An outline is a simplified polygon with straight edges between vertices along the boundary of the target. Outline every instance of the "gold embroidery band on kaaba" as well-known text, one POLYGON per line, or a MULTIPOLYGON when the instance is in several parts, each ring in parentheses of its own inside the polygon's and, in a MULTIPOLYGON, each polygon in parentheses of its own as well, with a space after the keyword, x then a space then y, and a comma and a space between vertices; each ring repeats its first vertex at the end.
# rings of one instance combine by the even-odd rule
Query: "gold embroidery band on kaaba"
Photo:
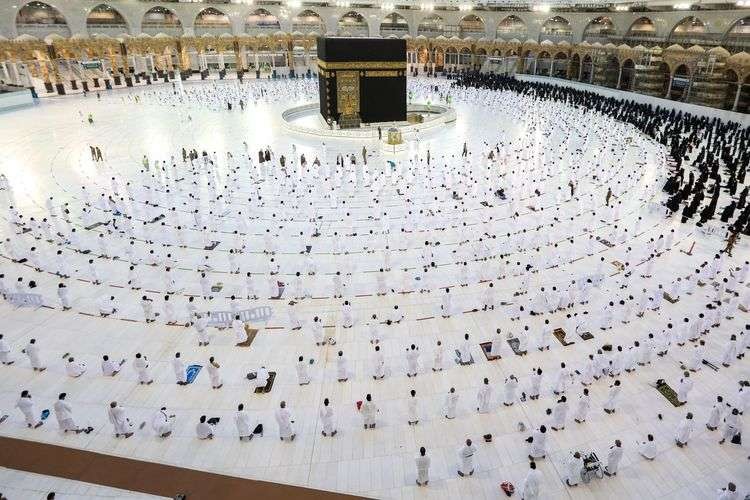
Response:
POLYGON ((371 69, 376 70, 406 70, 406 62, 382 61, 341 62, 327 62, 322 60, 318 60, 318 66, 323 69, 332 70, 367 70, 371 69))
POLYGON ((398 77, 403 76, 401 72, 397 71, 366 71, 365 74, 366 77, 398 77))

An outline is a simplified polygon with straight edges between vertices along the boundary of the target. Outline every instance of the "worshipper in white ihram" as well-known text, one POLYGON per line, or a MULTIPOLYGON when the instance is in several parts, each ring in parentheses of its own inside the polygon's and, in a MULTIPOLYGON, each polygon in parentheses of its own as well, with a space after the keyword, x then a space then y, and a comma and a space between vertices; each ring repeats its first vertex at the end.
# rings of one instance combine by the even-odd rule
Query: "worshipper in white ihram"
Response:
POLYGON ((240 441, 249 440, 253 439, 253 429, 250 416, 244 409, 244 404, 239 404, 236 411, 234 419, 240 441))
POLYGON ((89 433, 93 430, 90 428, 82 429, 77 426, 73 418, 73 412, 72 407, 66 400, 66 393, 61 393, 58 397, 58 401, 56 401, 53 407, 58 424, 61 430, 62 430, 66 433, 69 431, 77 433, 84 432, 89 433))
POLYGON ((324 398, 323 405, 320 411, 320 415, 322 423, 322 435, 332 437, 336 435, 337 431, 335 427, 334 418, 334 412, 332 407, 328 398, 324 398))
POLYGON ((530 444, 528 455, 530 459, 543 459, 546 455, 546 425, 541 425, 538 429, 534 431, 530 437, 525 440, 530 444))
POLYGON ((415 460, 417 472, 417 476, 416 481, 417 485, 422 486, 427 486, 429 482, 429 470, 431 461, 429 456, 426 453, 426 449, 423 447, 421 447, 417 456, 415 460))
POLYGON ((127 416, 124 409, 115 402, 113 401, 108 409, 108 415, 109 421, 113 424, 115 432, 115 437, 123 436, 127 439, 133 435, 132 425, 127 416))
POLYGON ((520 492, 520 498, 523 500, 538 500, 540 493, 540 487, 542 480, 542 473, 538 470, 535 462, 531 461, 529 465, 529 469, 522 485, 520 492))
POLYGON ((286 407, 286 402, 281 400, 279 408, 275 412, 275 418, 279 428, 279 432, 280 440, 284 441, 285 440, 294 441, 296 434, 293 429, 293 422, 291 419, 291 413, 286 407))
POLYGON ((308 363, 305 362, 303 356, 299 356, 298 361, 296 365, 296 371, 299 385, 308 385, 311 380, 307 367, 308 367, 308 363))
POLYGON ((457 472, 459 476, 464 477, 473 475, 475 466, 474 463, 474 456, 477 451, 477 447, 473 445, 471 439, 467 439, 459 451, 460 468, 457 472))
POLYGON ((32 400, 31 395, 28 390, 23 390, 20 395, 20 396, 15 405, 21 412, 24 416, 27 427, 32 428, 37 428, 43 425, 43 421, 37 416, 33 401, 32 400))
POLYGON ((584 465, 580 454, 577 450, 576 452, 572 454, 568 461, 567 466, 567 475, 565 480, 567 485, 572 487, 576 486, 580 483, 581 479, 581 473, 583 469, 584 465))
POLYGON ((657 452, 656 444, 655 443, 653 434, 648 434, 646 441, 640 442, 638 447, 638 451, 641 456, 650 461, 655 459, 657 452))
POLYGON ((605 468, 604 473, 609 476, 617 476, 618 467, 623 455, 623 451, 620 439, 618 439, 615 441, 613 446, 611 446, 607 454, 607 463, 605 468))
POLYGON ((371 394, 367 394, 365 400, 361 406, 360 412, 362 415, 365 429, 374 429, 376 425, 376 416, 379 410, 375 404, 372 400, 371 394))
POLYGON ((196 426, 196 434, 199 440, 211 440, 214 438, 213 429, 207 421, 207 416, 203 415, 199 418, 199 422, 196 426))
POLYGON ((454 387, 451 387, 445 399, 444 406, 444 415, 446 419, 453 419, 455 418, 458 399, 458 395, 454 387))
POLYGON ((489 412, 491 402, 492 394, 492 388, 489 384, 488 378, 483 378, 483 384, 480 388, 477 394, 477 413, 485 413, 489 412))
POLYGON ((151 426, 158 437, 165 438, 171 435, 173 427, 173 422, 176 416, 168 413, 166 407, 161 407, 153 416, 151 422, 151 426))
POLYGON ((22 352, 26 354, 34 371, 42 372, 42 371, 46 370, 46 367, 41 359, 39 349, 37 344, 36 339, 32 338, 22 352))
POLYGON ((687 446, 688 442, 690 438, 694 428, 693 421, 693 414, 690 412, 688 412, 683 420, 679 424, 676 431, 675 436, 675 442, 678 447, 682 447, 687 446))

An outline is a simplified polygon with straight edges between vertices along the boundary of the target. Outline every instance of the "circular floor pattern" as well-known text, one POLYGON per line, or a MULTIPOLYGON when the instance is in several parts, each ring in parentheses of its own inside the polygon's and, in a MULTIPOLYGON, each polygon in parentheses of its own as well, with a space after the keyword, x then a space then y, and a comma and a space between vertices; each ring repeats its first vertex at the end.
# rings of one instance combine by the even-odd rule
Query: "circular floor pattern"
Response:
POLYGON ((748 302, 747 282, 731 281, 739 296, 724 292, 719 326, 707 328, 705 357, 719 367, 690 374, 696 381, 685 406, 675 408, 651 386, 660 377, 676 388, 682 375, 680 364, 694 357, 695 344, 675 345, 688 331, 677 326, 687 317, 691 325, 717 293, 713 286, 681 285, 678 303, 661 299, 705 260, 720 279, 742 263, 736 259, 713 259, 721 240, 663 217, 661 190, 668 167, 664 149, 629 126, 592 113, 515 94, 451 89, 444 80, 409 80, 415 102, 441 103, 449 94, 458 119, 452 125, 411 138, 407 151, 395 159, 381 157, 375 140, 319 139, 284 134, 280 111, 318 95, 314 82, 211 83, 149 89, 46 100, 38 106, 6 115, 0 164, 14 191, 0 193, 5 201, 1 272, 7 292, 23 291, 33 280, 45 306, 38 309, 1 304, 2 332, 16 364, 0 367, 0 408, 11 415, 0 427, 5 435, 235 475, 381 498, 497 498, 502 480, 521 486, 528 470, 528 435, 551 420, 544 411, 561 406, 552 391, 564 378, 570 407, 564 431, 548 431, 546 459, 540 460, 542 498, 709 498, 730 479, 748 490, 746 452, 734 445, 718 445, 718 434, 704 428, 717 393, 737 404, 737 381, 748 378, 747 360, 732 359, 728 369, 721 366, 730 335, 740 333, 750 317, 736 306, 748 302), (250 325, 259 331, 249 347, 235 347, 235 330, 207 328, 210 344, 199 348, 194 313, 243 310, 270 306, 272 317, 250 325), (594 450, 604 458, 616 438, 623 442, 624 456, 617 475, 573 488, 564 485, 571 452, 594 450), (62 434, 52 416, 41 429, 27 429, 14 405, 22 388, 32 392, 36 412, 49 407, 66 391, 77 423, 94 427, 92 434, 62 434), (589 369, 589 353, 600 363, 614 362, 622 388, 614 415, 601 411, 614 379, 606 376, 590 385, 591 407, 585 424, 572 421, 589 369), (105 408, 116 399, 134 422, 147 422, 131 439, 115 438, 105 408), (244 403, 253 424, 264 423, 265 436, 239 443, 234 420, 237 403, 244 403), (293 415, 296 440, 280 442, 274 414, 284 399, 293 415), (467 437, 477 444, 474 476, 458 478, 458 451, 467 437), (255 395, 245 375, 264 366, 277 374, 271 393, 255 395), (150 427, 152 416, 163 405, 176 415, 172 436, 161 440, 150 427), (177 351, 185 363, 203 366, 194 383, 178 387, 172 364, 177 351), (675 428, 689 410, 696 415, 695 431, 687 448, 674 446, 675 428), (429 487, 416 487, 415 455, 425 445, 432 460, 429 487), (365 430, 357 405, 369 393, 379 408, 376 429, 365 430), (195 438, 199 416, 220 416, 213 442, 195 438), (36 337, 46 371, 34 373, 21 349, 36 337), (321 404, 329 397, 339 434, 322 437, 321 404), (154 384, 140 385, 132 361, 138 352, 147 355, 154 384), (103 377, 100 366, 102 354, 125 362, 118 377, 103 377), (639 456, 638 443, 653 433, 659 454, 652 463, 639 456), (213 391, 207 370, 210 356, 218 362, 222 387, 213 391), (543 370, 539 400, 525 398, 537 367, 543 370), (444 418, 446 397, 453 386, 458 397, 455 419, 444 418), (88 367, 78 379, 65 374, 69 355, 88 367), (667 356, 646 355, 646 345, 660 350, 672 330, 677 330, 667 356), (484 377, 492 389, 488 408, 476 412, 484 377), (479 344, 494 341, 502 359, 489 361, 479 344), (520 380, 510 406, 504 405, 510 374, 520 380), (298 385, 298 357, 302 355, 311 383, 298 385), (62 312, 57 285, 66 284, 71 310, 62 312), (516 356, 506 340, 509 335, 528 348, 528 355, 516 356), (413 414, 410 390, 416 390, 418 425, 407 425, 413 414), (551 332, 562 327, 573 344, 564 347, 551 332), (271 163, 259 164, 258 150, 273 151, 271 163), (100 146, 103 161, 93 161, 89 146, 100 146), (614 345, 616 354, 595 354, 605 343, 614 345), (335 345, 316 346, 316 336, 335 339, 335 345), (183 149, 199 154, 195 162, 183 161, 183 149), (111 296, 117 312, 101 318, 111 296), (453 359, 469 353, 473 363, 464 366, 453 359), (407 376, 417 357, 417 377, 407 376), (146 324, 149 309, 160 314, 146 324), (413 343, 420 355, 407 354, 413 343))

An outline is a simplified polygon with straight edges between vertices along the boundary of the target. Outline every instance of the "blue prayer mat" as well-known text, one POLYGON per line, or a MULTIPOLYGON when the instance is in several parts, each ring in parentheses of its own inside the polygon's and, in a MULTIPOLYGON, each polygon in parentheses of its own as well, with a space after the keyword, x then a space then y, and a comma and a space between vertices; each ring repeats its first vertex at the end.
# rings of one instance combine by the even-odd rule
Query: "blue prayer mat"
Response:
POLYGON ((197 377, 202 368, 202 365, 189 365, 187 368, 186 373, 186 377, 188 385, 189 384, 193 382, 197 377))

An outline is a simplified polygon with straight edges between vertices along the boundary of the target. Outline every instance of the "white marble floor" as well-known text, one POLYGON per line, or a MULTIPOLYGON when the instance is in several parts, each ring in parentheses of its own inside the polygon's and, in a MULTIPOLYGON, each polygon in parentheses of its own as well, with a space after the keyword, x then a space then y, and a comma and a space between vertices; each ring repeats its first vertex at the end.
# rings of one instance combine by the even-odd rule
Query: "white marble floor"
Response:
POLYGON ((88 483, 21 471, 0 467, 0 493, 10 500, 20 499, 35 500, 45 500, 51 492, 55 493, 55 500, 73 500, 83 498, 121 500, 156 500, 164 497, 142 494, 88 483))
MULTIPOLYGON (((561 362, 582 372, 588 355, 607 342, 627 349, 651 333, 661 340, 669 322, 694 321, 716 294, 712 283, 636 317, 637 303, 689 274, 724 246, 719 236, 664 218, 658 204, 667 167, 663 149, 630 128, 581 111, 510 95, 452 91, 457 123, 410 139, 409 152, 389 164, 376 144, 336 139, 325 145, 308 137, 284 136, 278 115, 285 107, 314 99, 318 92, 310 86, 285 87, 289 82, 252 82, 245 88, 185 86, 190 97, 179 103, 166 88, 45 100, 41 105, 0 116, 0 171, 9 178, 15 212, 2 210, 8 222, 20 215, 29 232, 14 224, 4 224, 1 268, 5 287, 15 289, 17 278, 35 281, 47 307, 36 309, 0 304, 1 332, 16 363, 0 367, 0 409, 11 416, 0 426, 0 434, 209 471, 380 498, 497 498, 502 480, 521 486, 528 470, 526 436, 548 420, 544 411, 556 404, 552 389, 561 362), (211 329, 211 345, 199 348, 195 328, 165 324, 164 298, 168 288, 178 324, 187 322, 190 295, 200 313, 270 305, 274 311, 249 348, 235 347, 233 329, 211 329), (51 409, 60 392, 66 392, 78 425, 94 427, 92 434, 62 434, 53 414, 40 429, 27 429, 15 403, 22 389, 30 390, 37 410, 51 409), (540 287, 564 289, 589 277, 602 278, 586 305, 578 291, 574 307, 533 316, 527 312, 540 304, 540 287), (521 337, 528 326, 529 355, 517 357, 505 343, 500 361, 487 361, 478 344, 493 339, 496 328, 521 337), (572 313, 579 313, 579 330, 590 330, 596 338, 564 347, 552 336, 550 350, 536 350, 545 323, 570 330, 572 313), (504 379, 514 373, 527 393, 533 367, 543 368, 542 398, 502 405, 504 379), (369 318, 395 319, 394 304, 406 317, 398 324, 377 326, 388 374, 382 381, 371 378, 375 362, 369 318), (129 439, 115 438, 105 408, 116 399, 134 421, 148 424, 129 439), (239 443, 233 419, 237 403, 266 428, 263 437, 239 443), (176 386, 171 363, 175 352, 204 368, 191 385, 176 386), (280 442, 273 414, 282 399, 290 406, 297 434, 294 442, 280 442), (278 373, 272 393, 257 395, 244 376, 263 365, 278 373), (467 437, 477 444, 475 475, 459 479, 457 450, 467 437), (380 409, 377 429, 365 431, 355 404, 369 392, 380 409), (148 423, 162 405, 177 415, 168 439, 157 438, 148 423), (417 488, 414 458, 423 445, 432 459, 429 487, 417 488), (113 218, 101 196, 112 195, 119 211, 134 217, 134 231, 117 216, 119 230, 93 224, 113 218), (326 396, 333 404, 338 435, 323 438, 319 407, 326 396), (213 441, 198 441, 194 429, 200 415, 221 416, 213 441), (137 351, 148 355, 154 384, 139 386, 132 362, 137 351), (182 148, 216 153, 216 166, 182 164, 182 148), (476 413, 476 395, 485 376, 494 388, 490 413, 476 413), (48 370, 35 373, 22 350, 35 337, 48 370), (422 351, 417 378, 407 377, 404 349, 414 342, 422 351), (118 377, 102 377, 99 366, 102 354, 127 361, 118 377), (208 281, 223 287, 213 300, 204 300, 198 270, 209 262, 208 281), (319 316, 336 345, 315 346, 312 317, 319 316), (442 417, 443 400, 451 386, 460 394, 456 419, 442 417), (223 388, 213 391, 205 368, 211 355, 220 363, 223 388), (474 364, 462 367, 452 360, 468 332, 474 364), (310 385, 297 385, 297 356, 312 360, 310 385), (614 328, 599 330, 607 302, 622 299, 627 306, 614 308, 614 328), (406 425, 409 390, 417 390, 419 424, 406 425), (66 353, 89 368, 79 379, 66 376, 66 353), (260 168, 256 150, 269 146, 275 152, 274 168, 260 168), (145 293, 161 316, 146 325, 140 300, 145 293), (68 286, 72 310, 62 312, 56 289, 61 280, 68 286), (349 381, 337 382, 337 351, 348 358, 349 381), (101 297, 115 296, 117 313, 99 318, 101 297), (446 347, 442 371, 432 371, 437 340, 446 347), (358 155, 358 166, 335 167, 338 153, 358 155), (286 282, 284 300, 269 300, 271 283, 286 282), (130 262, 136 262, 142 290, 128 286, 130 262), (247 109, 227 111, 224 100, 246 97, 247 109), (451 316, 443 319, 444 287, 451 287, 451 316), (493 310, 483 311, 489 281, 494 284, 493 310), (37 223, 46 216, 52 223, 52 243, 37 223), (177 166, 158 171, 153 162, 173 157, 177 166), (498 162, 486 161, 488 151, 502 141, 498 162), (105 161, 91 160, 89 145, 99 145, 105 161), (93 285, 88 260, 93 259, 101 285, 93 285), (627 279, 614 262, 628 262, 633 275, 627 279), (246 272, 250 274, 256 299, 247 299, 246 272), (603 207, 608 186, 613 189, 612 209, 603 207), (288 176, 282 175, 277 157, 286 155, 288 176), (342 273, 341 298, 336 298, 336 270, 342 273), (73 275, 67 280, 53 275, 63 266, 73 275), (299 169, 299 154, 305 154, 310 172, 299 169), (520 320, 510 321, 519 305, 526 306, 520 320), (141 223, 162 214, 167 216, 151 226, 141 223), (206 240, 220 242, 214 250, 203 250, 206 240), (366 168, 360 160, 363 145, 369 152, 366 168), (10 261, 14 255, 30 259, 25 265, 10 261), (228 250, 245 246, 232 262, 228 250), (350 300, 352 329, 343 305, 350 300), (64 203, 70 211, 68 224, 61 213, 64 203), (144 154, 152 170, 142 174, 144 154), (150 249, 159 265, 148 266, 150 249), (460 159, 464 141, 471 155, 460 159), (491 194, 503 187, 505 201, 491 194), (45 203, 51 195, 54 218, 45 203), (166 261, 175 271, 165 277, 166 261), (298 253, 310 243, 310 255, 298 253)), ((718 393, 736 405, 738 381, 750 378, 747 359, 720 366, 730 335, 743 332, 750 313, 729 310, 732 293, 724 294, 725 318, 706 335, 706 358, 720 367, 691 374, 696 383, 685 405, 676 409, 650 385, 661 377, 676 388, 694 344, 672 345, 667 355, 620 377, 623 388, 616 414, 601 411, 612 379, 606 377, 590 386, 592 405, 587 423, 568 422, 564 430, 549 433, 547 458, 537 463, 542 473, 541 498, 711 498, 731 480, 743 496, 750 488, 746 445, 718 444, 719 435, 704 426, 718 393), (602 457, 617 438, 625 449, 618 476, 571 488, 563 484, 570 452, 595 450, 602 457), (674 429, 688 411, 695 413, 695 431, 687 448, 674 446, 674 429), (659 454, 653 463, 640 458, 636 443, 653 433, 659 454)), ((744 241, 725 260, 717 279, 734 275, 750 253, 744 241)), ((415 102, 438 102, 447 91, 443 81, 437 94, 412 81, 415 102)), ((576 375, 566 393, 573 408, 583 387, 576 375)), ((746 303, 748 280, 733 287, 746 303)))

